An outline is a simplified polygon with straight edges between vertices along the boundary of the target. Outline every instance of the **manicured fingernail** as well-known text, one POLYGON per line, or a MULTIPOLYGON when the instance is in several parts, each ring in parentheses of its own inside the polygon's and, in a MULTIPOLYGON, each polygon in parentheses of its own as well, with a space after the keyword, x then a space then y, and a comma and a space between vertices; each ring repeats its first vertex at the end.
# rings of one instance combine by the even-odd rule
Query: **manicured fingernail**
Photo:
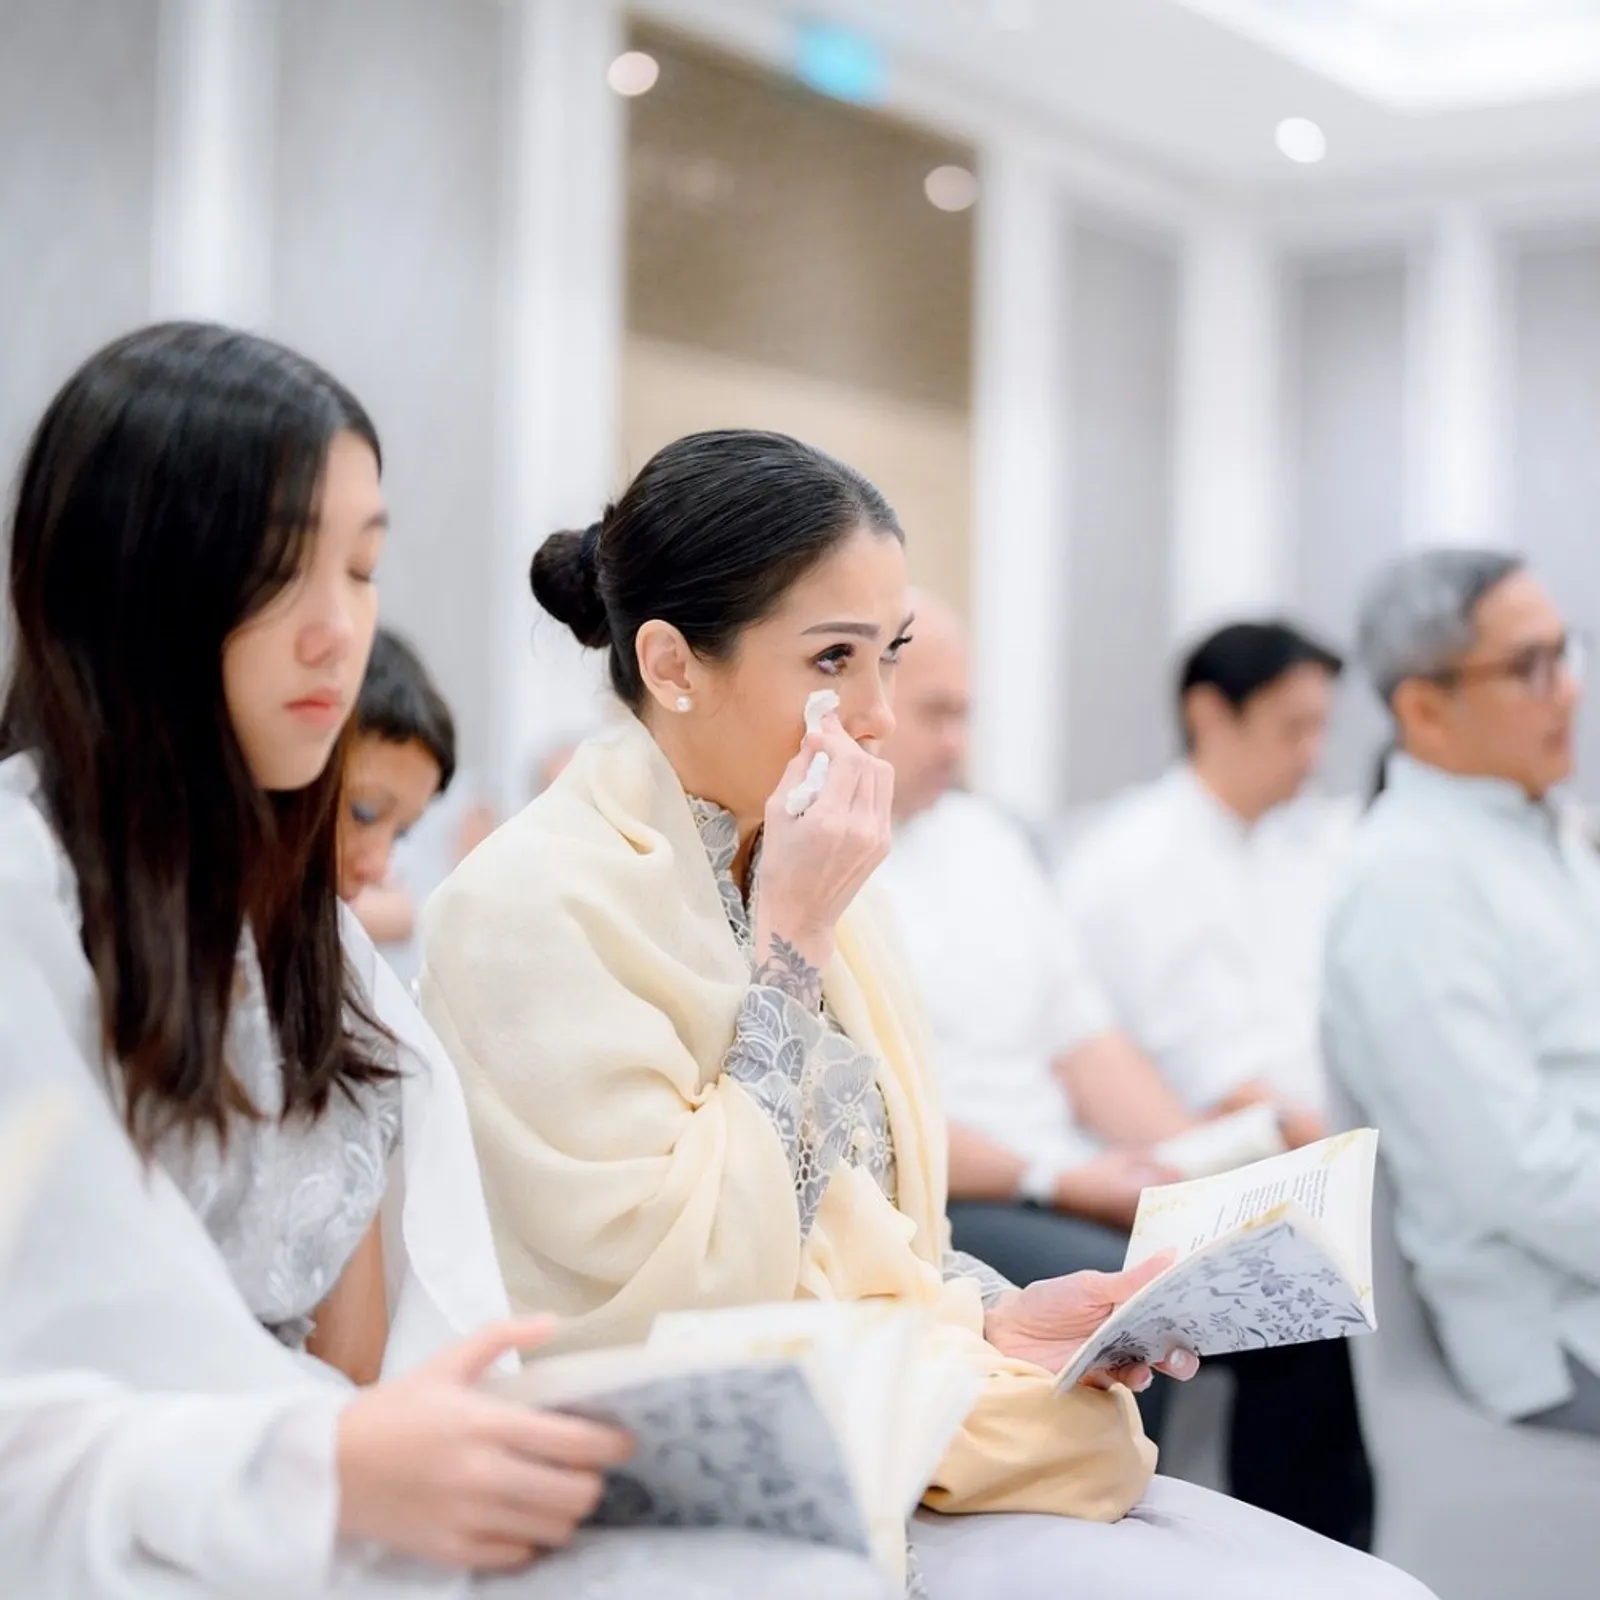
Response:
POLYGON ((1150 1388, 1153 1382, 1153 1375, 1147 1369, 1140 1379, 1131 1386, 1134 1393, 1142 1393, 1150 1388))
POLYGON ((1181 1350, 1173 1352, 1168 1362, 1169 1369, 1174 1377, 1185 1379, 1191 1377, 1198 1371, 1199 1363, 1198 1358, 1190 1352, 1181 1350))

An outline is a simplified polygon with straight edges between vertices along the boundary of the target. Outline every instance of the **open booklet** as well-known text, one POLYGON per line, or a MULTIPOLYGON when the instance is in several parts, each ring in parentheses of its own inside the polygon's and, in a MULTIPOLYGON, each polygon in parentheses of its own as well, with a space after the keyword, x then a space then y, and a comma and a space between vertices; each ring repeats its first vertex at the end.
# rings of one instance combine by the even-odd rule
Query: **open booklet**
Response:
POLYGON ((944 1347, 927 1311, 891 1303, 799 1302, 658 1317, 645 1345, 531 1359, 517 1375, 493 1380, 495 1390, 535 1406, 616 1424, 635 1436, 636 1454, 610 1476, 595 1521, 603 1525, 734 1526, 871 1555, 892 1575, 904 1574, 906 1524, 980 1391, 981 1378, 968 1360, 944 1347))
POLYGON ((1179 1259, 1110 1317, 1058 1377, 1062 1388, 1079 1382, 1092 1370, 1159 1361, 1178 1348, 1204 1356, 1342 1337, 1376 1330, 1371 1282, 1371 1204, 1378 1134, 1369 1129, 1357 1130, 1217 1176, 1147 1190, 1141 1199, 1126 1259, 1129 1268, 1171 1249, 1179 1259))

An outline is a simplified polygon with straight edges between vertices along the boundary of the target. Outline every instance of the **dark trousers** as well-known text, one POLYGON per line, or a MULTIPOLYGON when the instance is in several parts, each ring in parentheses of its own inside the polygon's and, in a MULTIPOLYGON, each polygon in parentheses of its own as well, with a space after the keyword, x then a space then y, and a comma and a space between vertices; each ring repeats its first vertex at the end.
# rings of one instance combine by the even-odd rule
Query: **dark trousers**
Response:
MULTIPOLYGON (((1347 1344, 1331 1341, 1214 1358, 1234 1373, 1235 1387, 1227 1454, 1230 1492, 1238 1499, 1361 1550, 1371 1549, 1374 1486, 1361 1432, 1347 1344)), ((1082 1270, 1118 1271, 1124 1262, 1127 1238, 1116 1230, 1026 1204, 953 1202, 949 1208, 955 1247, 979 1257, 1018 1285, 1082 1270)), ((1170 1381, 1161 1377, 1139 1400, 1147 1431, 1158 1443, 1170 1391, 1170 1381)))

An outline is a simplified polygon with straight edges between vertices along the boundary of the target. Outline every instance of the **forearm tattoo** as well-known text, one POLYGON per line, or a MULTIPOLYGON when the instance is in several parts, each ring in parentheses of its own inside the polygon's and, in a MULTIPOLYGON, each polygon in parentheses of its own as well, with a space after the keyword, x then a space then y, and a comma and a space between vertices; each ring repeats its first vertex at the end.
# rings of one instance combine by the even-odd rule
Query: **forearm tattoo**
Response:
POLYGON ((823 976, 820 969, 807 962, 795 946, 774 934, 766 959, 756 968, 753 980, 756 985, 776 989, 814 1013, 821 1010, 823 976))

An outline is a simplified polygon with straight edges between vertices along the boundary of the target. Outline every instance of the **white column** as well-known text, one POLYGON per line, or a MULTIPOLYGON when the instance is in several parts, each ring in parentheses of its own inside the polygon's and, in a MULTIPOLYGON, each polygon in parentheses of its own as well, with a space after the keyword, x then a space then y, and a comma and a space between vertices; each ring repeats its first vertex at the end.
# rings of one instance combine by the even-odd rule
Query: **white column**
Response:
POLYGON ((1174 640, 1184 642, 1220 622, 1266 613, 1284 602, 1288 567, 1282 546, 1278 431, 1279 307, 1276 258, 1265 237, 1247 218, 1220 213, 1195 222, 1185 236, 1179 318, 1170 605, 1174 640))
POLYGON ((498 388, 496 583, 490 629, 495 691, 495 788, 503 808, 525 804, 531 764, 547 745, 591 725, 601 713, 600 658, 581 653, 569 634, 537 610, 526 579, 537 543, 556 529, 587 526, 619 489, 619 374, 624 311, 623 250, 625 175, 624 109, 606 83, 606 68, 623 47, 623 24, 616 0, 511 0, 506 15, 509 79, 506 220, 501 302, 502 354, 498 388))
POLYGON ((1484 218, 1467 206, 1449 208, 1439 216, 1432 238, 1412 263, 1408 312, 1406 542, 1413 546, 1492 543, 1502 536, 1507 436, 1502 400, 1506 376, 1502 330, 1508 320, 1494 235, 1484 218))
POLYGON ((276 84, 276 7, 271 0, 162 0, 159 16, 159 53, 151 307, 153 316, 206 318, 260 328, 270 312, 272 169, 276 84))
POLYGON ((1066 375, 1067 235, 1064 209, 1049 171, 1026 152, 1002 147, 986 152, 981 163, 982 195, 977 211, 973 562, 974 702, 973 783, 1034 823, 1049 822, 1059 798, 1065 753, 1066 655, 1062 643, 1067 591, 1066 463, 1070 443, 1066 375))

